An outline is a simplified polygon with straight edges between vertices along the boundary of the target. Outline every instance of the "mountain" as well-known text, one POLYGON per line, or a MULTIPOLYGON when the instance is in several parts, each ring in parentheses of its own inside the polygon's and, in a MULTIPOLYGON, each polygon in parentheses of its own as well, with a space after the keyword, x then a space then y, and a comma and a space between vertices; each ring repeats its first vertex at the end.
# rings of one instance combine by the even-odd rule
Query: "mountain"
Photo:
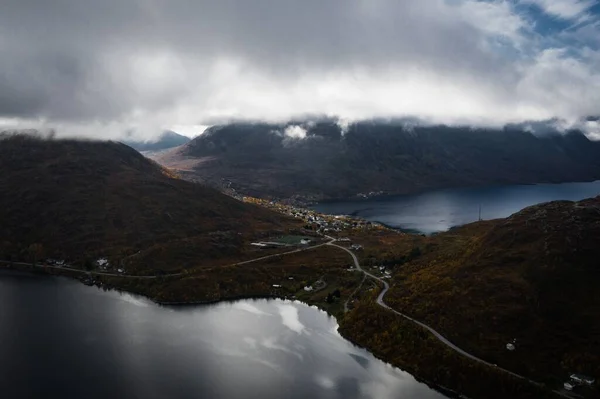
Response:
POLYGON ((160 136, 156 139, 152 141, 133 141, 129 140, 123 141, 123 143, 141 152, 144 151, 159 151, 172 148, 188 143, 191 139, 185 136, 179 134, 172 131, 166 131, 160 136))
POLYGON ((344 131, 333 121, 322 121, 317 123, 295 122, 280 125, 240 123, 213 127, 187 144, 154 158, 160 163, 182 170, 184 176, 221 188, 225 184, 241 192, 255 196, 287 198, 294 197, 311 200, 351 197, 361 193, 379 192, 392 193, 410 193, 437 188, 494 184, 557 182, 594 180, 600 178, 600 143, 591 141, 580 131, 572 131, 565 134, 549 133, 538 135, 514 126, 508 126, 502 129, 481 129, 441 126, 421 126, 405 122, 400 123, 375 121, 351 124, 344 131))
POLYGON ((145 270, 188 267, 225 257, 235 257, 240 253, 242 245, 254 235, 287 228, 295 223, 266 209, 243 203, 209 188, 175 178, 167 171, 131 148, 121 143, 63 140, 51 141, 17 135, 0 139, 0 190, 3 194, 0 198, 0 257, 18 259, 30 259, 32 247, 39 248, 40 256, 66 259, 75 264, 80 264, 102 256, 121 260, 135 254, 133 267, 145 270))
POLYGON ((600 234, 600 196, 579 202, 559 201, 529 207, 507 218, 467 225, 433 237, 423 239, 421 256, 397 268, 387 301, 394 308, 429 324, 459 346, 493 363, 539 381, 554 380, 557 387, 572 371, 600 377, 600 343, 597 338, 600 333, 600 297, 597 293, 600 277, 598 238, 600 234), (514 343, 515 351, 506 350, 507 343, 514 343))

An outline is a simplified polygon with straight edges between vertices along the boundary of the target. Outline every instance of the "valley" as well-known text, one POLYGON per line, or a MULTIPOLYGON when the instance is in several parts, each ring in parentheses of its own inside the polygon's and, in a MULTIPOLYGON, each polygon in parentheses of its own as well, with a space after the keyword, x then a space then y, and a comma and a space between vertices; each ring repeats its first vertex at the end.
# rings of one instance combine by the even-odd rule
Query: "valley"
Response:
MULTIPOLYGON (((5 155, 4 171, 13 166, 15 171, 3 175, 5 188, 10 184, 17 196, 5 198, 4 225, 15 226, 2 238, 2 267, 79 278, 88 284, 140 294, 164 305, 201 304, 246 298, 281 298, 313 304, 337 317, 341 335, 371 350, 374 354, 432 384, 473 397, 552 397, 569 394, 560 389, 568 373, 599 374, 594 337, 599 328, 593 315, 597 304, 591 300, 597 270, 593 264, 596 251, 593 239, 600 215, 598 198, 578 202, 562 201, 533 206, 507 218, 473 223, 430 236, 404 233, 360 218, 328 215, 275 201, 245 197, 242 202, 207 188, 186 182, 117 143, 50 142, 16 136, 0 142, 5 155), (90 198, 100 192, 112 207, 99 207, 91 200, 82 208, 74 207, 78 198, 90 198), (49 185, 66 176, 93 184, 49 185), (65 231, 81 228, 79 220, 94 234, 63 235, 65 231), (128 194, 143 199, 139 208, 129 207, 128 194), (48 198, 26 212, 28 198, 48 198), (71 157, 77 157, 84 169, 69 169, 71 157), (109 179, 99 178, 104 168, 112 168, 109 179), (515 341, 516 351, 507 352, 506 343, 515 341), (44 220, 63 220, 58 224, 43 225, 44 220), (114 231, 114 223, 122 219, 121 229, 114 231), (24 142, 31 151, 18 153, 24 142), (42 159, 46 169, 36 169, 42 159)), ((583 394, 591 398, 597 392, 593 389, 583 394)))

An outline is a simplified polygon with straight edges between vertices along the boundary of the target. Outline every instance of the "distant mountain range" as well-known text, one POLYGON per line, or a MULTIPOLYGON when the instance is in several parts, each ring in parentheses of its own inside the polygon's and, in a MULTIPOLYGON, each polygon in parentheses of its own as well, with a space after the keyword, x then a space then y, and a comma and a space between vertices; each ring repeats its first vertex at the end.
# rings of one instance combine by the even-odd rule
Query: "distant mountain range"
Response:
POLYGON ((123 143, 141 152, 144 151, 159 151, 179 146, 188 143, 191 139, 187 137, 172 131, 167 131, 157 138, 157 139, 149 141, 135 141, 127 140, 123 141, 123 143))
POLYGON ((240 123, 212 127, 189 143, 155 157, 159 163, 182 171, 182 176, 221 188, 229 187, 243 193, 261 197, 296 198, 303 200, 318 200, 353 197, 373 193, 402 194, 447 187, 498 184, 556 183, 570 181, 587 181, 600 179, 600 143, 591 141, 579 130, 560 133, 550 130, 534 133, 539 126, 530 124, 511 125, 501 129, 480 129, 464 127, 426 126, 405 122, 362 122, 349 125, 343 129, 334 121, 315 122, 291 122, 286 124, 240 123))

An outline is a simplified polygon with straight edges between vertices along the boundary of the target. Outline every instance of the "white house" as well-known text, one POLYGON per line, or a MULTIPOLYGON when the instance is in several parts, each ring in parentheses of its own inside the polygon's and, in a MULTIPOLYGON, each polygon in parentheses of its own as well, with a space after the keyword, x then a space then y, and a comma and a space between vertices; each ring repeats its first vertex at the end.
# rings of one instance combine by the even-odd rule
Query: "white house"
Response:
POLYGON ((575 382, 582 384, 582 383, 588 385, 593 385, 595 381, 595 379, 581 374, 572 374, 571 376, 570 374, 570 379, 575 382))
POLYGON ((311 286, 305 286, 304 289, 304 291, 309 292, 313 291, 313 287, 311 286))
POLYGON ((565 389, 570 391, 573 390, 574 387, 575 386, 568 382, 565 382, 563 386, 564 386, 565 389))
POLYGON ((106 258, 99 258, 96 262, 98 266, 102 267, 103 266, 107 266, 109 262, 108 261, 106 258))
POLYGON ((300 244, 303 245, 307 245, 311 243, 311 240, 309 239, 301 239, 300 244))

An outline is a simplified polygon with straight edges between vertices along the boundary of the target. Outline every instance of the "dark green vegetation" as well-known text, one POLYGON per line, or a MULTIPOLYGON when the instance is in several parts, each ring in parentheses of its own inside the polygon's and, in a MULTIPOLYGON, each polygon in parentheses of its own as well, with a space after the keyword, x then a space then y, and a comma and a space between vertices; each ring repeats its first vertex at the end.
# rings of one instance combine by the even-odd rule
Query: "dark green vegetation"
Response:
POLYGON ((558 398, 556 394, 545 388, 534 385, 463 357, 442 344, 433 336, 409 321, 397 316, 374 303, 377 291, 364 293, 358 306, 344 318, 340 326, 340 333, 354 342, 367 348, 378 357, 393 364, 438 387, 443 387, 471 398, 528 398, 535 399, 558 398))
POLYGON ((23 136, 12 136, 0 140, 0 258, 29 261, 44 258, 64 259, 77 267, 90 267, 98 257, 107 257, 115 267, 126 267, 129 272, 151 273, 158 270, 178 270, 227 260, 236 261, 243 257, 247 242, 258 237, 283 234, 297 226, 295 221, 254 205, 241 203, 212 189, 175 178, 164 169, 123 144, 111 142, 50 141, 23 136))
MULTIPOLYGON (((378 244, 373 237, 363 239, 371 248, 362 255, 365 260, 376 257, 383 263, 391 259, 394 277, 385 301, 394 308, 430 325, 460 347, 481 358, 522 375, 558 388, 570 373, 576 372, 594 376, 600 376, 600 317, 600 296, 596 294, 600 283, 598 261, 600 254, 600 197, 579 202, 559 201, 530 207, 508 218, 471 224, 431 237, 380 237, 378 244), (513 342, 517 350, 507 351, 506 344, 513 342)), ((384 358, 400 355, 393 347, 386 350, 384 358)), ((389 344, 382 341, 381 348, 389 344)))
MULTIPOLYGON (((161 302, 205 302, 253 296, 294 297, 319 306, 338 317, 341 333, 385 359, 432 383, 454 389, 472 398, 545 397, 538 387, 469 360, 448 349, 425 330, 374 304, 378 289, 369 278, 357 291, 363 275, 346 269, 353 265, 350 256, 339 248, 324 246, 244 264, 235 264, 289 249, 263 250, 250 247, 251 241, 296 240, 303 234, 302 222, 291 220, 260 207, 242 203, 206 187, 182 181, 121 143, 48 141, 22 136, 0 139, 0 257, 37 263, 48 257, 65 259, 75 267, 95 269, 94 259, 108 257, 112 268, 125 267, 128 274, 156 274, 158 278, 146 279, 124 277, 92 276, 104 285, 142 294, 161 302), (345 314, 343 304, 356 291, 355 299, 345 314), (310 284, 314 291, 303 291, 310 284)), ((357 253, 364 268, 386 265, 394 277, 385 303, 432 326, 459 346, 492 363, 557 388, 571 371, 599 377, 600 298, 595 291, 600 279, 597 263, 600 253, 600 197, 580 202, 556 202, 530 207, 506 219, 471 224, 431 237, 403 234, 391 230, 349 231, 350 242, 365 247, 357 253), (515 340, 516 351, 506 351, 506 344, 515 340)), ((54 273, 82 276, 62 269, 49 269, 54 273)))
POLYGON ((592 142, 577 130, 566 134, 552 133, 536 136, 518 127, 508 127, 496 130, 440 126, 407 127, 402 123, 363 122, 350 125, 344 135, 335 123, 325 121, 311 125, 301 122, 284 125, 254 124, 235 124, 213 127, 187 144, 166 154, 157 156, 156 160, 164 165, 185 171, 184 177, 202 181, 220 188, 233 188, 241 193, 257 197, 269 197, 311 199, 342 198, 370 192, 407 193, 437 188, 496 184, 580 181, 600 179, 600 143, 592 142), (289 125, 303 125, 307 131, 306 139, 285 137, 284 131, 289 125))
POLYGON ((159 151, 179 146, 187 143, 191 140, 187 137, 171 131, 167 131, 153 141, 137 141, 127 140, 123 141, 123 143, 139 151, 159 151))

